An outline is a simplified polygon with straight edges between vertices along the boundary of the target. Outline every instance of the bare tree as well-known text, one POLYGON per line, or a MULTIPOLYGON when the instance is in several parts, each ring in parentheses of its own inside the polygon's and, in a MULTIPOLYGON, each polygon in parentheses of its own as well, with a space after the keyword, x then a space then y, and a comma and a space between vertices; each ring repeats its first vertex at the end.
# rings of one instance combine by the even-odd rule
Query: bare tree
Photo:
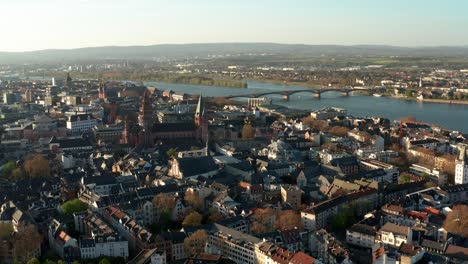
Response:
POLYGON ((13 253, 14 259, 23 260, 23 258, 29 256, 33 252, 41 245, 42 237, 37 230, 36 226, 32 225, 25 225, 23 226, 19 226, 18 231, 14 236, 13 245, 13 253))
POLYGON ((29 177, 35 178, 40 177, 48 177, 51 175, 51 171, 49 163, 49 161, 42 156, 40 155, 35 155, 25 161, 24 165, 24 169, 26 173, 29 177))
POLYGON ((457 205, 453 207, 452 211, 448 213, 443 225, 443 226, 447 231, 464 237, 468 237, 468 205, 457 205))
POLYGON ((197 192, 191 190, 187 190, 185 193, 185 195, 184 199, 192 208, 193 209, 199 211, 203 208, 203 201, 197 192))
POLYGON ((184 244, 184 248, 187 254, 192 256, 203 252, 204 250, 205 244, 207 243, 208 239, 208 235, 206 231, 204 230, 198 230, 186 238, 185 237, 184 244))
POLYGON ((288 230, 296 228, 300 229, 304 228, 302 223, 300 214, 292 210, 286 210, 288 211, 283 211, 278 213, 278 218, 276 224, 277 228, 281 230, 288 230))

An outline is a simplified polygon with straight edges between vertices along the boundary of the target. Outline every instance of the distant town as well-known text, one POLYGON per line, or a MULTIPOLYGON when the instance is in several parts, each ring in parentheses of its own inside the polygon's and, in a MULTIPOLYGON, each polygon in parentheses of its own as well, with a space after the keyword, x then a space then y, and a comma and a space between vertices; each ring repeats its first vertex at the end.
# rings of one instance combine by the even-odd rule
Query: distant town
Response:
POLYGON ((0 64, 0 263, 146 264, 187 263, 305 264, 392 263, 468 263, 468 131, 459 131, 420 121, 409 113, 397 121, 370 113, 363 116, 350 115, 343 107, 327 107, 312 111, 275 104, 268 96, 275 94, 287 101, 294 91, 255 92, 248 89, 247 80, 304 86, 317 99, 322 92, 359 93, 371 96, 439 103, 468 104, 468 69, 448 63, 444 67, 388 66, 399 59, 372 64, 336 65, 328 58, 327 62, 270 64, 265 61, 255 63, 230 56, 142 61, 122 60, 52 64, 0 64), (187 84, 237 88, 245 100, 236 102, 236 95, 215 95, 176 91, 165 87, 165 83, 187 84))

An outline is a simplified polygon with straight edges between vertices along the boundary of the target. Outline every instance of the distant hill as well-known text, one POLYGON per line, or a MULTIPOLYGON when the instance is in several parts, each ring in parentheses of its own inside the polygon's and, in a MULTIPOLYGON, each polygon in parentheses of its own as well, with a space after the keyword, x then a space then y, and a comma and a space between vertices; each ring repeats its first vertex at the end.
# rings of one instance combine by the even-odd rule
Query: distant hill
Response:
POLYGON ((365 56, 417 56, 440 57, 453 57, 468 56, 468 46, 413 47, 403 47, 379 45, 357 45, 353 46, 323 45, 284 44, 268 43, 208 43, 206 44, 166 44, 146 46, 116 46, 96 47, 73 49, 67 49, 46 50, 26 52, 0 52, 0 63, 37 63, 83 61, 110 59, 120 59, 147 60, 153 58, 168 58, 173 59, 198 57, 203 58, 209 55, 238 54, 264 54, 264 53, 297 57, 298 56, 310 57, 323 56, 356 56, 360 55, 365 56))

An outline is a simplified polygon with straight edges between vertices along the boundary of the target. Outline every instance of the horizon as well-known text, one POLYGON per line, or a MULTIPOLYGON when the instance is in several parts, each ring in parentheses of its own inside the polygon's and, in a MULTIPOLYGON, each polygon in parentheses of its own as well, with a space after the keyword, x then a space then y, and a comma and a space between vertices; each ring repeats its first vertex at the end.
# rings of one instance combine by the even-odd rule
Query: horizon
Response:
POLYGON ((327 46, 350 47, 358 47, 362 46, 377 47, 388 47, 410 49, 420 49, 443 48, 468 48, 468 44, 464 45, 438 45, 416 46, 401 46, 397 45, 375 44, 352 44, 348 45, 334 44, 316 44, 294 43, 265 42, 200 42, 196 43, 164 43, 154 44, 140 45, 138 44, 120 45, 88 46, 82 47, 58 48, 52 48, 32 50, 10 51, 0 50, 0 53, 27 53, 31 52, 54 51, 69 51, 82 49, 105 48, 121 48, 138 47, 142 47, 165 46, 163 45, 171 46, 171 45, 175 46, 180 45, 180 46, 187 45, 201 45, 224 44, 237 44, 241 45, 248 44, 263 44, 282 45, 315 46, 327 46))
POLYGON ((147 46, 169 44, 246 43, 267 43, 350 46, 367 45, 379 45, 403 47, 413 47, 468 46, 468 34, 461 34, 459 29, 468 28, 468 18, 463 11, 468 9, 468 2, 457 0, 440 1, 432 0, 424 1, 420 0, 408 1, 401 0, 378 2, 370 0, 346 1, 305 0, 281 1, 258 0, 254 2, 245 0, 227 1, 200 0, 194 1, 179 0, 165 1, 136 0, 132 1, 122 0, 7 0, 0 3, 0 9, 6 10, 0 18, 0 24, 11 26, 1 28, 0 33, 4 38, 0 44, 0 52, 23 52, 56 49, 74 49, 90 47, 125 46, 147 46))

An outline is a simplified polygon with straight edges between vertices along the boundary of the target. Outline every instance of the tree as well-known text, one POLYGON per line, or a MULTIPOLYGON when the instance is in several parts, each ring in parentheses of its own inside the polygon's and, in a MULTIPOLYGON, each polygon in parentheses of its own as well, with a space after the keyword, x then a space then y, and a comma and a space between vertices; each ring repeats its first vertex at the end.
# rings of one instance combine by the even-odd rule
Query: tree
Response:
POLYGON ((26 160, 24 164, 24 169, 26 173, 29 177, 35 178, 40 177, 49 177, 50 175, 50 168, 49 161, 42 156, 40 155, 34 155, 34 156, 26 160))
POLYGON ((405 123, 409 122, 410 123, 415 122, 417 121, 415 117, 413 116, 405 116, 407 117, 402 117, 401 120, 401 122, 405 123))
POLYGON ((217 211, 213 211, 215 212, 210 212, 209 216, 208 217, 208 223, 214 223, 224 220, 224 216, 219 212, 217 211))
POLYGON ((106 258, 104 258, 100 260, 99 263, 100 264, 111 264, 111 262, 106 258))
POLYGON ((400 168, 405 168, 407 165, 407 161, 402 157, 395 157, 390 159, 389 163, 396 166, 400 168))
POLYGON ((446 218, 443 224, 443 226, 448 232, 456 234, 464 237, 468 237, 468 205, 457 205, 452 208, 452 211, 448 213, 446 218))
POLYGON ((12 171, 10 178, 11 177, 12 179, 19 180, 17 179, 22 179, 24 176, 23 170, 19 167, 18 167, 16 168, 12 171))
POLYGON ((74 200, 70 200, 61 205, 62 214, 63 213, 66 215, 71 215, 74 213, 81 212, 87 210, 88 206, 87 204, 78 199, 72 199, 74 200))
POLYGON ((340 126, 332 126, 328 132, 336 136, 343 137, 347 136, 347 135, 350 130, 349 128, 340 126))
POLYGON ((255 210, 254 215, 254 221, 251 228, 254 233, 259 234, 270 232, 274 230, 276 224, 277 216, 278 215, 276 211, 271 208, 260 208, 255 210))
POLYGON ((18 232, 16 232, 13 242, 13 254, 14 258, 19 260, 31 253, 39 248, 42 241, 42 237, 39 233, 35 225, 29 224, 31 225, 22 225, 18 227, 18 232))
POLYGON ((170 158, 174 157, 177 151, 175 148, 171 148, 166 152, 166 156, 169 158, 170 158))
POLYGON ((12 161, 9 161, 1 167, 4 176, 9 178, 11 175, 14 169, 18 168, 17 167, 16 163, 12 161))
POLYGON ((399 177, 399 181, 400 185, 402 183, 406 183, 411 182, 411 174, 407 173, 401 173, 399 177))
POLYGON ((407 97, 412 97, 413 95, 413 91, 411 90, 406 90, 405 95, 407 97))
POLYGON ((187 254, 192 256, 203 252, 204 250, 205 244, 207 243, 208 239, 208 235, 206 231, 204 230, 198 230, 192 234, 184 239, 184 247, 187 254))
POLYGON ((255 130, 251 124, 250 121, 247 121, 244 125, 242 129, 242 139, 246 140, 250 140, 255 138, 255 130))
POLYGON ((152 202, 154 207, 161 212, 164 210, 168 210, 171 211, 175 206, 175 201, 174 197, 170 197, 169 195, 164 193, 160 193, 154 197, 152 202))
POLYGON ((264 225, 258 221, 254 221, 251 226, 251 229, 253 233, 257 234, 261 234, 268 233, 269 231, 269 229, 264 225))
POLYGON ((197 226, 201 225, 202 219, 203 218, 202 215, 195 211, 194 211, 190 213, 183 219, 182 226, 187 227, 193 226, 197 226))
POLYGON ((288 230, 296 228, 298 229, 302 229, 303 225, 300 214, 292 210, 286 210, 288 211, 283 211, 278 213, 278 215, 276 225, 278 229, 283 230, 288 230))
POLYGON ((40 264, 40 262, 37 258, 33 258, 31 259, 26 263, 29 264, 40 264))
POLYGON ((357 212, 359 208, 359 207, 355 205, 353 206, 346 205, 342 207, 341 207, 336 215, 331 218, 331 224, 333 228, 337 230, 346 228, 356 223, 358 218, 357 217, 357 212))
POLYGON ((446 155, 441 156, 441 160, 442 158, 443 160, 441 168, 442 171, 450 175, 451 176, 453 176, 455 173, 456 155, 444 154, 446 155))
POLYGON ((199 195, 198 192, 196 192, 192 190, 187 190, 184 197, 185 201, 192 207, 192 209, 199 211, 203 208, 203 201, 199 195))
POLYGON ((0 239, 5 239, 11 236, 11 235, 14 231, 13 227, 11 223, 6 222, 4 223, 0 223, 0 239))
POLYGON ((326 121, 322 120, 315 120, 312 116, 308 116, 300 120, 307 125, 312 129, 316 131, 326 131, 328 128, 328 124, 326 121))

